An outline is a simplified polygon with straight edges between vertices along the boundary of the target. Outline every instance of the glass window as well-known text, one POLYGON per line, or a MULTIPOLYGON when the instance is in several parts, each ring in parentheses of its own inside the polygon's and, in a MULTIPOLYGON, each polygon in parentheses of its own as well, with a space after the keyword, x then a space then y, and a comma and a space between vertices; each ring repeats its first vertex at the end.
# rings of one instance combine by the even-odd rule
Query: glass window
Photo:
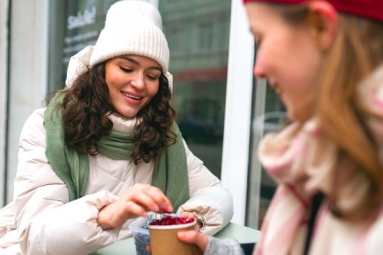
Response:
POLYGON ((175 1, 159 1, 159 9, 162 15, 164 31, 168 39, 170 50, 170 71, 173 75, 174 81, 174 102, 178 117, 177 121, 184 138, 192 152, 203 161, 206 166, 219 178, 221 174, 221 168, 226 89, 229 32, 230 26, 229 21, 231 4, 231 0, 216 0, 206 1, 179 0, 175 1))
POLYGON ((198 41, 196 50, 209 50, 212 48, 213 38, 213 27, 211 22, 203 22, 198 24, 198 28, 197 39, 198 41))
POLYGON ((52 0, 50 1, 49 20, 49 52, 48 91, 51 91, 64 88, 67 68, 71 56, 72 56, 84 48, 89 45, 94 45, 100 32, 104 26, 106 13, 109 8, 116 0, 52 0))
POLYGON ((178 52, 182 53, 184 42, 184 33, 181 28, 182 26, 177 25, 177 26, 172 27, 171 25, 167 30, 168 32, 167 37, 170 50, 171 48, 172 53, 178 53, 178 52))
POLYGON ((250 166, 249 191, 247 225, 258 229, 261 227, 266 213, 276 189, 276 184, 270 177, 263 167, 261 166, 257 156, 257 150, 259 143, 263 136, 269 132, 277 131, 286 120, 286 110, 275 91, 268 85, 266 80, 254 79, 253 107, 252 128, 251 140, 250 143, 253 151, 250 166))

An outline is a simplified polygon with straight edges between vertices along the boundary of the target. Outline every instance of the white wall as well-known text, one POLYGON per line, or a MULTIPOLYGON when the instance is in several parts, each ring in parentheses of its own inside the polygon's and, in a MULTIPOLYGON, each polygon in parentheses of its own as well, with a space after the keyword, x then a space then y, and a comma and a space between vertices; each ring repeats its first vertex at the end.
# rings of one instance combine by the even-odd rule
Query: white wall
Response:
POLYGON ((252 90, 252 71, 254 52, 254 41, 249 31, 246 13, 242 1, 236 0, 232 0, 231 14, 229 55, 225 113, 224 136, 221 180, 233 195, 234 201, 234 214, 232 222, 239 224, 244 225, 246 214, 247 186, 249 163, 249 149, 251 118, 252 90))
POLYGON ((6 144, 5 140, 6 126, 6 115, 7 97, 6 99, 7 91, 7 53, 8 44, 7 46, 8 29, 7 25, 8 13, 8 0, 1 0, 0 3, 0 208, 4 203, 4 193, 5 189, 4 185, 5 169, 5 154, 6 144))
POLYGON ((7 186, 7 202, 12 201, 13 191, 13 181, 15 176, 17 164, 18 140, 22 127, 26 120, 33 110, 40 107, 46 93, 47 65, 48 43, 47 45, 48 27, 48 0, 13 0, 11 7, 11 24, 12 28, 10 48, 10 86, 9 101, 10 109, 8 141, 8 162, 7 167, 8 173, 7 186))

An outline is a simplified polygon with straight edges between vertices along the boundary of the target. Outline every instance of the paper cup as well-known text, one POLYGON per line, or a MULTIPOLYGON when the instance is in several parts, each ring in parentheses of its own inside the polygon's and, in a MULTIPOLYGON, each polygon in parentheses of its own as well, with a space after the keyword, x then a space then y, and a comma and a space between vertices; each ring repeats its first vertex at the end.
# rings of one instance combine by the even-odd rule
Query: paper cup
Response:
POLYGON ((181 231, 190 230, 194 230, 196 223, 196 221, 186 224, 161 226, 157 225, 148 225, 150 236, 150 243, 151 247, 152 255, 193 255, 194 245, 182 242, 177 238, 177 232, 181 231))

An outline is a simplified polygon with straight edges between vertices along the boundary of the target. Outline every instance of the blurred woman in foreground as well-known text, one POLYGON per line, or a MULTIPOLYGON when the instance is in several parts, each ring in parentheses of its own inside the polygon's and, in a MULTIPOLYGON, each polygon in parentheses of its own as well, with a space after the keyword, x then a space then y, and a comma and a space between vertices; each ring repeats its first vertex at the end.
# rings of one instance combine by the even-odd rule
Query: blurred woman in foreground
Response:
MULTIPOLYGON (((263 224, 261 241, 256 244, 254 254, 278 255, 297 254, 323 255, 356 254, 382 254, 383 218, 382 212, 383 196, 383 14, 383 2, 376 0, 320 0, 316 1, 298 0, 274 0, 270 1, 244 0, 251 30, 258 47, 254 71, 256 77, 267 78, 270 85, 279 95, 286 107, 291 123, 279 132, 267 135, 261 142, 258 151, 259 159, 264 167, 277 183, 278 187, 263 224)), ((222 241, 193 232, 183 232, 178 235, 181 240, 194 243, 206 254, 244 254, 238 243, 232 240, 222 241)))

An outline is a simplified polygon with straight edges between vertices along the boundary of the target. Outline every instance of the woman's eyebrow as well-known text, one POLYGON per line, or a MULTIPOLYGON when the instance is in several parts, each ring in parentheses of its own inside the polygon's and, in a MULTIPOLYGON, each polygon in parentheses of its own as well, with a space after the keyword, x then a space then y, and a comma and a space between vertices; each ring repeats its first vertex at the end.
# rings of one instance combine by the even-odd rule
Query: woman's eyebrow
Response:
MULTIPOLYGON (((128 56, 120 56, 117 58, 123 59, 132 63, 136 65, 140 66, 140 63, 134 59, 128 56)), ((162 72, 162 69, 160 67, 156 66, 152 66, 148 68, 150 69, 154 69, 159 71, 162 72)))

